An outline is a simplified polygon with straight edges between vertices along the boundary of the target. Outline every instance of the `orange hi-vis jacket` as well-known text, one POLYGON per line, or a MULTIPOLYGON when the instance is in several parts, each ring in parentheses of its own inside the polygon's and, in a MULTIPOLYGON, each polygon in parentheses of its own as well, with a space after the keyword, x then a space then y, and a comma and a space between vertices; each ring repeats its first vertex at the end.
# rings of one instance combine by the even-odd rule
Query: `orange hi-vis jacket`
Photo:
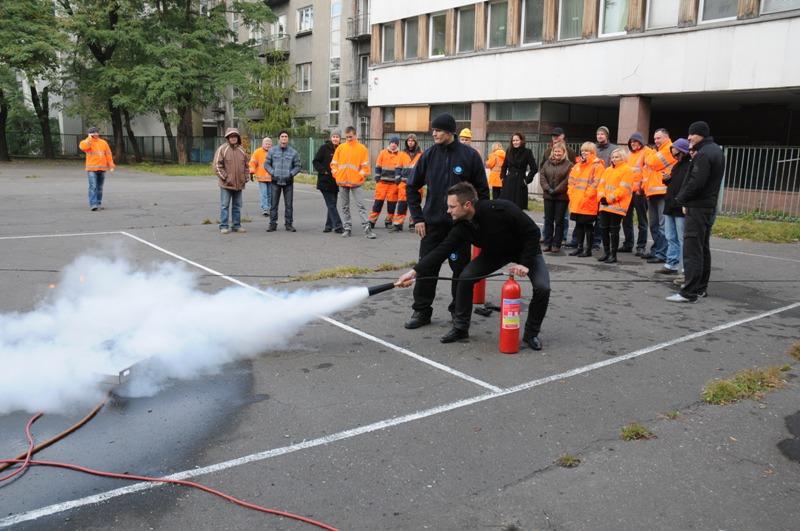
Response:
POLYGON ((402 163, 400 150, 392 152, 388 149, 382 149, 376 160, 375 175, 378 180, 386 182, 396 182, 400 176, 400 171, 402 168, 402 163))
POLYGON ((604 211, 622 216, 626 216, 629 205, 632 199, 632 191, 635 173, 628 163, 623 162, 616 166, 611 166, 605 169, 601 177, 598 189, 598 199, 605 198, 608 204, 606 205, 600 204, 599 210, 604 211))
POLYGON ((257 181, 262 182, 271 182, 271 176, 264 167, 268 152, 262 147, 258 147, 253 153, 248 164, 250 173, 254 175, 257 181))
POLYGON ((645 145, 643 148, 635 152, 631 151, 627 160, 627 163, 634 174, 633 181, 633 192, 638 192, 642 190, 643 182, 645 177, 644 174, 644 162, 647 155, 652 154, 653 150, 645 145))
POLYGON ((604 169, 604 163, 602 159, 597 158, 595 154, 590 153, 585 163, 580 157, 571 170, 568 183, 569 211, 573 213, 596 216, 598 211, 598 188, 604 169))
POLYGON ((673 142, 667 140, 657 151, 653 150, 645 157, 644 176, 644 190, 647 197, 665 195, 667 191, 667 187, 663 180, 665 176, 669 176, 674 165, 677 161, 670 151, 673 142))
POLYGON ((85 167, 86 171, 107 171, 115 167, 111 151, 108 143, 104 140, 100 138, 94 138, 90 136, 79 143, 79 148, 86 153, 85 167))
POLYGON ((490 172, 488 182, 490 188, 502 188, 502 180, 500 175, 502 166, 504 162, 506 154, 503 149, 498 149, 490 154, 486 162, 486 167, 490 169, 490 172))
POLYGON ((413 176, 416 165, 423 153, 421 149, 417 149, 413 157, 413 159, 407 150, 400 150, 401 179, 403 183, 407 182, 413 176))
POLYGON ((352 140, 341 144, 337 147, 330 165, 332 174, 336 181, 338 186, 343 187, 351 188, 363 185, 370 169, 368 148, 356 140, 352 140))

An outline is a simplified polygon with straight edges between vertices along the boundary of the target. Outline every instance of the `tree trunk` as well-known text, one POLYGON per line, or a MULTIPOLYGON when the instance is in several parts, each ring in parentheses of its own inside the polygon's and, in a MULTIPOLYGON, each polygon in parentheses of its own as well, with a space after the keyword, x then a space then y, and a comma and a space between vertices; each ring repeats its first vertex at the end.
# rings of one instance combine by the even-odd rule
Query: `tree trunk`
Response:
POLYGON ((122 114, 121 110, 113 105, 113 104, 110 98, 107 105, 111 116, 113 136, 113 142, 112 151, 115 162, 123 164, 128 164, 127 155, 123 129, 122 120, 122 114))
POLYGON ((190 158, 192 147, 192 111, 191 107, 178 107, 179 121, 177 130, 178 156, 178 164, 184 164, 190 163, 190 158))
POLYGON ((53 145, 49 120, 49 86, 44 88, 42 92, 41 99, 34 83, 29 79, 29 85, 32 103, 40 126, 42 137, 42 153, 45 159, 55 159, 55 151, 53 145))
POLYGON ((131 125, 130 116, 128 110, 123 110, 124 123, 128 138, 133 148, 135 161, 139 164, 143 160, 141 151, 134 132, 131 125))
POLYGON ((9 105, 1 88, 0 90, 0 161, 10 161, 11 159, 9 154, 6 134, 8 111, 9 113, 9 105))
POLYGON ((169 121, 167 113, 164 109, 159 109, 159 114, 163 123, 169 146, 170 150, 170 158, 173 162, 177 161, 177 149, 174 135, 173 134, 170 121, 169 121))

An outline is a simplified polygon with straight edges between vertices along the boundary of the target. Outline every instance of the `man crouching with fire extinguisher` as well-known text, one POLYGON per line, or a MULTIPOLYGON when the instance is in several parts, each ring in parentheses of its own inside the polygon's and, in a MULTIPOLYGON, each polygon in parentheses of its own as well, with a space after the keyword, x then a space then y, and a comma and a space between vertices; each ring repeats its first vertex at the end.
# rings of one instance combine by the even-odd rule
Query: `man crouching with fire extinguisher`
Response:
POLYGON ((440 341, 444 344, 468 338, 472 308, 473 285, 481 278, 511 263, 510 275, 528 276, 534 288, 522 341, 535 350, 542 350, 542 343, 538 336, 547 310, 550 294, 549 273, 540 249, 540 230, 534 221, 512 202, 505 200, 478 200, 476 190, 470 183, 460 182, 447 190, 447 211, 454 221, 454 225, 443 242, 420 260, 414 268, 401 276, 394 284, 398 287, 409 287, 417 276, 435 275, 439 266, 451 252, 468 242, 481 248, 481 254, 469 263, 459 277, 456 293, 453 327, 440 341))

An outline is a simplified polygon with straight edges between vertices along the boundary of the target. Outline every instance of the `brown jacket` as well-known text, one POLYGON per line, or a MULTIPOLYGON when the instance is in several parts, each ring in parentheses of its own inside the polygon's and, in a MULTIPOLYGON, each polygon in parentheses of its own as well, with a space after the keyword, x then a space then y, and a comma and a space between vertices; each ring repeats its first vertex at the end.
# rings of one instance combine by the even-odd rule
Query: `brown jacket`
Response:
POLYGON ((548 159, 539 170, 540 182, 543 192, 544 199, 549 199, 563 201, 568 201, 568 180, 570 171, 573 165, 570 161, 565 158, 561 162, 556 162, 552 159, 548 159), (551 188, 554 193, 549 193, 551 188))
POLYGON ((243 190, 249 177, 249 171, 248 166, 249 160, 249 156, 239 143, 235 147, 227 143, 218 148, 214 158, 214 165, 215 171, 218 177, 218 183, 221 188, 233 190, 243 190))

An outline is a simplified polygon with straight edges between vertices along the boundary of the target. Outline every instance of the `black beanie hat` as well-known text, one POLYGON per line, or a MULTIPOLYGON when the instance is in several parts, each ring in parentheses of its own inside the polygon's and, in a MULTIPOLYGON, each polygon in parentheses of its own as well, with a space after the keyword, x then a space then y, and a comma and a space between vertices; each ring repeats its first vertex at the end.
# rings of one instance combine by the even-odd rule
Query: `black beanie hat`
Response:
POLYGON ((441 114, 435 117, 431 123, 431 129, 437 129, 448 132, 455 135, 456 129, 456 122, 453 116, 449 114, 445 113, 446 114, 441 114))
POLYGON ((690 125, 688 131, 688 135, 696 134, 701 136, 706 137, 710 136, 710 127, 706 122, 702 121, 696 121, 690 125))

